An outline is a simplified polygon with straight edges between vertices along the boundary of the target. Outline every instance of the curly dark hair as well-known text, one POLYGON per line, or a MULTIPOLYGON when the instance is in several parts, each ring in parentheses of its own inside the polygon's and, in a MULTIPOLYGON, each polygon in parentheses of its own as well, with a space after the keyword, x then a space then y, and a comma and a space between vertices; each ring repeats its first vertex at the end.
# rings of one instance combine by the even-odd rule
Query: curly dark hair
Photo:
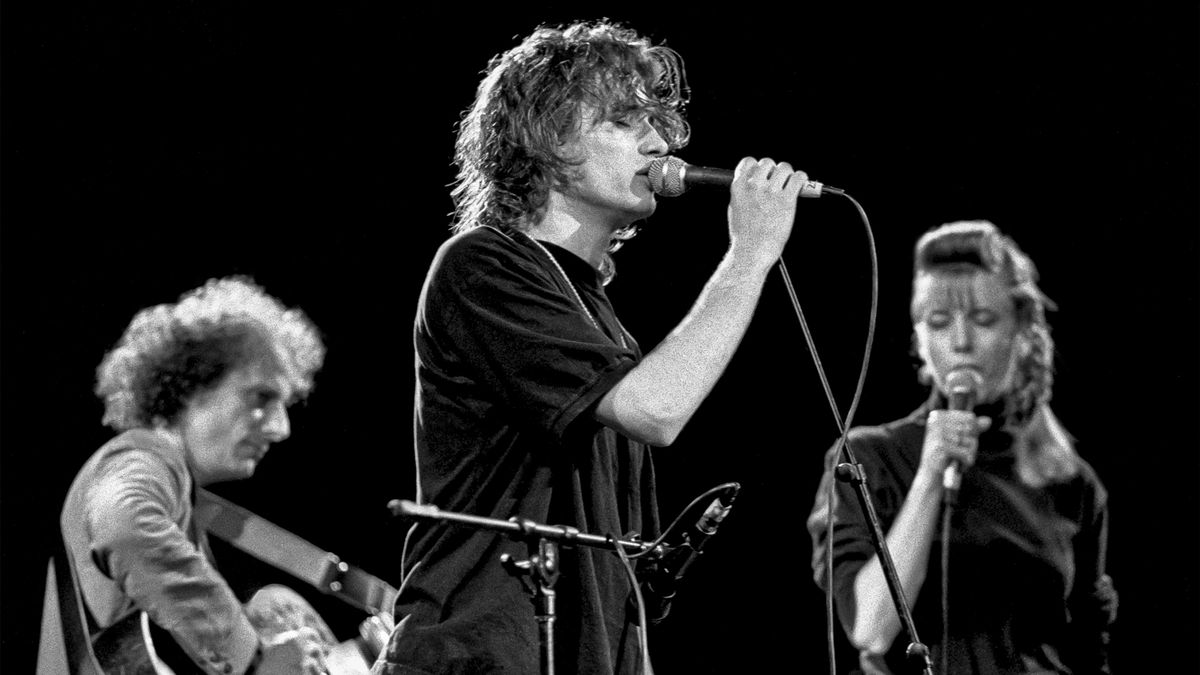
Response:
POLYGON ((314 374, 323 364, 325 348, 316 328, 300 309, 288 309, 245 276, 209 280, 204 286, 184 293, 177 303, 149 307, 136 314, 115 347, 107 353, 97 369, 96 395, 105 401, 104 423, 118 430, 152 426, 159 420, 172 424, 195 394, 216 385, 227 373, 269 353, 287 374, 297 398, 305 396, 312 388, 314 374))
MULTIPOLYGON (((503 229, 526 229, 544 207, 550 188, 568 184, 574 164, 558 154, 559 145, 577 129, 584 104, 595 108, 603 119, 644 113, 672 150, 685 146, 691 133, 682 113, 689 96, 682 60, 676 52, 662 45, 655 46, 629 28, 603 20, 539 28, 517 46, 492 58, 478 87, 475 100, 459 122, 455 159, 459 172, 452 194, 456 207, 455 232, 491 225, 503 229)), ((636 224, 615 234, 609 254, 636 233, 636 224)))
MULTIPOLYGON (((926 233, 916 244, 914 259, 914 280, 923 273, 984 271, 996 274, 1007 281, 1014 304, 1018 328, 1016 339, 1017 360, 1012 390, 1005 397, 1005 418, 1011 424, 1022 426, 1030 420, 1040 405, 1049 401, 1052 395, 1054 343, 1046 317, 1046 310, 1056 307, 1037 285, 1038 273, 1032 260, 1021 250, 1013 239, 1001 233, 995 225, 987 221, 960 221, 943 225, 926 233)), ((914 304, 911 309, 914 324, 920 319, 914 297, 914 304)))

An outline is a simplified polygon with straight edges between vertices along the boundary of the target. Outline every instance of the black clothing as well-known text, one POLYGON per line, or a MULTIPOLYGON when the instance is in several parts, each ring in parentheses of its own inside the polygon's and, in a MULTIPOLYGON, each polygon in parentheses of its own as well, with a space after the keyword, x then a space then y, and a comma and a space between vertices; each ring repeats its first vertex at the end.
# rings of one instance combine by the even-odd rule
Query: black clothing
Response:
MULTIPOLYGON (((1078 472, 1065 481, 1034 489, 1017 479, 1012 434, 1003 431, 998 409, 978 412, 994 417, 993 427, 980 436, 976 464, 963 474, 958 505, 952 515, 949 588, 949 670, 953 673, 1017 673, 1040 672, 1086 674, 1107 672, 1106 629, 1110 616, 1096 590, 1112 592, 1105 571, 1107 531, 1107 493, 1090 465, 1077 457, 1078 472)), ((886 533, 902 506, 919 467, 929 403, 903 419, 882 426, 855 428, 849 436, 851 447, 863 469, 883 529, 886 533)), ((838 616, 848 634, 855 620, 854 577, 874 553, 867 525, 852 485, 838 481, 836 487, 833 551, 834 565, 833 590, 838 616)), ((934 533, 925 580, 913 606, 913 618, 922 642, 930 647, 935 669, 941 665, 941 527, 934 533)), ((814 544, 812 565, 816 582, 825 589, 827 486, 832 477, 826 471, 808 525, 814 544)), ((902 630, 883 660, 893 673, 911 672, 903 660, 907 637, 902 630)))
MULTIPOLYGON (((483 227, 452 237, 437 252, 421 294, 415 326, 417 380, 415 430, 419 501, 442 509, 504 520, 516 516, 551 525, 568 525, 593 534, 657 536, 659 525, 650 450, 597 423, 590 410, 642 358, 636 344, 620 327, 595 268, 566 250, 544 242, 600 325, 598 329, 579 305, 570 285, 544 251, 524 235, 483 227)), ((530 554, 525 545, 496 532, 417 524, 406 539, 403 581, 396 607, 396 620, 404 622, 390 642, 382 672, 539 672, 539 641, 533 606, 520 581, 507 574, 498 560, 503 552, 523 560, 530 554)), ((572 673, 631 672, 638 659, 639 639, 625 612, 630 583, 615 552, 563 546, 555 631, 557 670, 572 673)))

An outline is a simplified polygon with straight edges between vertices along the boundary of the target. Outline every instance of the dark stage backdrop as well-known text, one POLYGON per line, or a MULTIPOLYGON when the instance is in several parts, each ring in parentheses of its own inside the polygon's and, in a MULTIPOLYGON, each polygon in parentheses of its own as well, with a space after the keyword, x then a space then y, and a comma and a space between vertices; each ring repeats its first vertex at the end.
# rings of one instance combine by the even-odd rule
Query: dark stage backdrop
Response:
MULTIPOLYGON (((388 520, 387 500, 413 497, 411 318, 425 267, 447 233, 454 126, 487 60, 539 24, 602 15, 625 21, 683 53, 692 90, 693 143, 680 155, 696 164, 733 167, 744 154, 786 160, 859 199, 870 218, 880 255, 878 333, 857 422, 877 423, 903 416, 919 403, 907 315, 912 244, 924 230, 949 220, 988 218, 1016 237, 1041 267, 1044 288, 1061 308, 1051 316, 1058 344, 1057 411, 1111 491, 1111 571, 1123 596, 1112 652, 1119 672, 1198 672, 1198 663, 1197 262, 1197 12, 1187 9, 1061 10, 1042 3, 981 9, 880 9, 868 3, 837 9, 738 4, 721 9, 595 10, 540 4, 497 11, 437 6, 407 12, 367 3, 282 4, 165 1, 131 4, 6 2, 3 9, 3 428, 0 473, 3 673, 29 672, 34 660, 45 563, 63 493, 78 465, 107 438, 91 388, 94 368, 135 311, 225 274, 248 274, 289 304, 302 305, 325 333, 330 355, 310 401, 293 412, 294 437, 274 450, 254 479, 219 491, 397 584, 403 527, 388 520)), ((824 600, 810 579, 810 542, 803 525, 836 426, 780 277, 774 275, 729 371, 674 447, 658 452, 664 518, 671 518, 699 493, 726 480, 743 484, 740 500, 650 643, 658 673, 826 671, 824 600)), ((850 401, 866 337, 870 283, 867 238, 850 202, 831 198, 803 202, 785 258, 842 412, 850 401)), ((725 247, 725 196, 710 191, 665 200, 639 237, 618 254, 619 274, 609 290, 626 326, 649 349, 683 316, 725 247)))

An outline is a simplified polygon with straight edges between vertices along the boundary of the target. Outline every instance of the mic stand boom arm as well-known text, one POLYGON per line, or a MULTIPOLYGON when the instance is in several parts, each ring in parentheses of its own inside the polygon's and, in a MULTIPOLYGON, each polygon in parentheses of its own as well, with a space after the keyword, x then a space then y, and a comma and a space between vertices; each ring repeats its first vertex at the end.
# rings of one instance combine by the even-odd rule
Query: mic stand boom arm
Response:
POLYGON ((501 556, 500 562, 510 574, 520 579, 531 596, 538 624, 542 675, 554 675, 554 632, 556 592, 552 589, 559 575, 558 545, 580 545, 609 549, 619 546, 628 552, 662 557, 665 547, 661 544, 616 539, 581 532, 576 528, 565 526, 550 526, 539 524, 531 520, 514 517, 507 520, 502 520, 442 510, 432 505, 421 505, 408 500, 392 500, 387 506, 394 516, 498 531, 515 540, 525 542, 529 551, 529 559, 518 562, 506 553, 501 556), (532 583, 525 583, 525 576, 531 577, 532 583))
MULTIPOLYGON (((881 565, 897 614, 910 641, 906 651, 906 659, 926 675, 932 675, 932 661, 927 646, 920 642, 904 591, 901 585, 875 510, 870 498, 866 477, 861 464, 857 462, 847 443, 843 443, 843 450, 849 461, 837 465, 835 474, 839 480, 850 483, 855 487, 858 500, 868 521, 872 542, 881 565)), ((829 518, 833 517, 831 504, 829 518)))

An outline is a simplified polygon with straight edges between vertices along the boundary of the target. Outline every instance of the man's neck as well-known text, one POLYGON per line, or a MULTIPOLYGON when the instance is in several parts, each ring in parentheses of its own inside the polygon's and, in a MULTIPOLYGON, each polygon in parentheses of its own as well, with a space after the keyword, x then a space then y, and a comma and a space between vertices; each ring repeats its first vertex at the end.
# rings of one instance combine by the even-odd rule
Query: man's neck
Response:
POLYGON ((530 227, 527 231, 533 238, 552 243, 568 250, 598 269, 610 245, 613 233, 629 223, 604 223, 598 219, 565 207, 567 202, 560 195, 551 190, 548 198, 546 208, 541 219, 530 227))

